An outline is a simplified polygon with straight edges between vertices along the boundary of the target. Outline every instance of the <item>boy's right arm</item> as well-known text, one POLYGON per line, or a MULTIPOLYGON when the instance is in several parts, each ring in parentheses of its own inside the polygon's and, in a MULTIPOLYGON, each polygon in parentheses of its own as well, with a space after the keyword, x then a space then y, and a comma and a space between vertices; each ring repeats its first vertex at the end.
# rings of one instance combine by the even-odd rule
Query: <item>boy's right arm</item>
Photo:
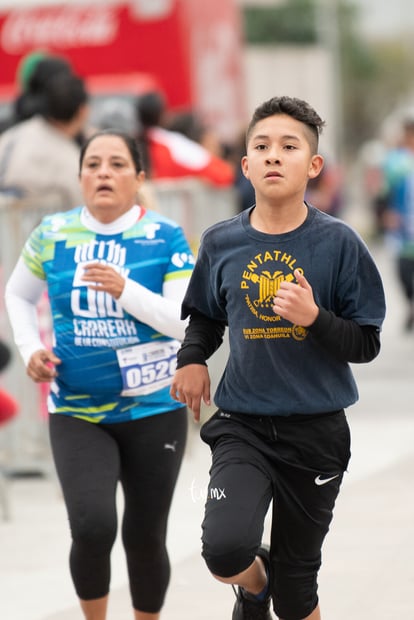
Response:
POLYGON ((174 376, 170 391, 172 398, 186 405, 192 410, 196 421, 200 421, 201 398, 206 405, 210 405, 210 379, 207 366, 200 364, 190 364, 177 370, 174 376))
POLYGON ((211 319, 197 312, 192 312, 189 324, 186 330, 185 337, 177 356, 177 369, 173 379, 170 391, 172 398, 187 405, 193 412, 195 420, 200 420, 201 398, 208 406, 210 402, 210 379, 207 367, 206 360, 218 349, 222 342, 225 329, 225 324, 221 321, 211 319))

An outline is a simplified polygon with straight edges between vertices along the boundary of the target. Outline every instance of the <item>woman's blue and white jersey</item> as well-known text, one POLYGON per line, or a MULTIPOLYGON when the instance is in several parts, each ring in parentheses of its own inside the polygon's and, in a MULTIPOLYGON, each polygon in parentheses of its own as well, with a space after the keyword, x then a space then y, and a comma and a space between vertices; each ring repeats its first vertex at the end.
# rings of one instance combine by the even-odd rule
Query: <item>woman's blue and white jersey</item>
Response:
POLYGON ((133 345, 172 340, 128 313, 109 293, 89 289, 82 279, 85 265, 95 262, 101 262, 109 265, 123 276, 137 282, 153 293, 162 295, 165 282, 189 278, 194 262, 191 251, 180 226, 159 214, 142 208, 134 225, 116 234, 101 234, 88 229, 81 220, 82 207, 66 212, 47 216, 33 232, 26 243, 22 255, 24 262, 33 275, 47 282, 52 315, 55 345, 54 352, 63 361, 57 368, 58 376, 51 389, 50 402, 51 411, 84 418, 92 421, 109 423, 129 420, 165 412, 183 406, 170 398, 168 386, 140 396, 120 396, 123 389, 121 371, 118 363, 117 350, 133 345))

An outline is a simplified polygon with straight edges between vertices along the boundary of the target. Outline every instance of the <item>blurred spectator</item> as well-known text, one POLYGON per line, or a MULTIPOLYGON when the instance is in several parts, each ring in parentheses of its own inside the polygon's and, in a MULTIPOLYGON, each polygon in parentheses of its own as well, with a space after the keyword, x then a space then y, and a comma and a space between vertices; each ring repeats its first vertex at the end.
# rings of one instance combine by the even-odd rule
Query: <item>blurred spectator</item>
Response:
POLYGON ((255 192, 250 180, 246 178, 242 171, 241 162, 242 158, 246 155, 246 130, 243 129, 229 151, 229 158, 233 163, 235 173, 234 186, 236 190, 238 199, 238 208, 240 212, 254 205, 256 200, 255 197, 255 192))
POLYGON ((387 238, 395 252, 399 280, 408 305, 408 311, 404 327, 409 331, 414 328, 414 117, 407 117, 403 122, 403 134, 401 143, 389 151, 385 158, 384 165, 384 179, 387 192, 387 207, 384 212, 384 227, 387 232, 387 238))
POLYGON ((36 114, 28 119, 20 122, 3 133, 0 137, 0 192, 15 197, 50 205, 57 209, 68 209, 82 203, 78 179, 79 157, 80 147, 76 139, 85 127, 88 116, 88 98, 83 81, 72 73, 64 71, 58 71, 43 82, 43 87, 36 97, 36 114))
POLYGON ((358 164, 358 170, 360 174, 359 182, 361 183, 362 192, 362 198, 369 210, 369 215, 372 220, 372 231, 375 237, 383 238, 384 230, 384 213, 388 206, 388 196, 384 181, 384 161, 387 148, 382 139, 376 139, 365 142, 360 151, 358 164))
POLYGON ((235 175, 233 166, 222 158, 215 155, 195 141, 180 133, 165 128, 166 112, 166 103, 164 97, 159 93, 153 92, 139 97, 137 101, 137 113, 142 129, 139 139, 144 158, 146 172, 152 180, 163 179, 175 179, 188 177, 197 178, 218 187, 228 187, 233 184, 235 175))
POLYGON ((0 103, 0 136, 5 131, 15 124, 15 120, 13 112, 8 104, 9 103, 0 103))
POLYGON ((19 66, 17 77, 21 92, 14 102, 14 121, 19 122, 30 118, 37 114, 42 114, 44 103, 44 95, 47 89, 47 84, 52 77, 58 74, 63 73, 67 75, 72 73, 71 66, 69 62, 63 57, 51 55, 42 51, 37 51, 29 54, 24 58, 19 66))
POLYGON ((226 152, 229 148, 222 144, 217 134, 214 129, 203 124, 199 118, 192 112, 184 112, 173 116, 168 122, 165 128, 184 135, 191 140, 198 143, 214 155, 221 158, 226 159, 226 152))
POLYGON ((165 128, 179 133, 196 142, 201 143, 202 139, 203 129, 204 129, 202 124, 195 114, 191 112, 183 112, 172 115, 169 119, 165 118, 164 121, 165 128))
POLYGON ((96 130, 114 129, 124 132, 132 136, 137 136, 140 132, 140 124, 133 104, 128 99, 124 99, 120 96, 112 96, 105 99, 97 106, 91 122, 96 130))
MULTIPOLYGON (((7 391, 0 387, 0 425, 10 420, 18 413, 19 407, 17 402, 7 391)), ((0 339, 0 372, 6 369, 10 362, 11 358, 11 352, 7 344, 0 339)))
POLYGON ((7 367, 10 362, 11 358, 11 353, 10 349, 7 344, 0 339, 0 372, 1 372, 7 367))
POLYGON ((342 208, 342 175, 338 166, 325 158, 324 166, 317 177, 308 181, 305 199, 311 204, 322 211, 336 217, 340 216, 342 208))

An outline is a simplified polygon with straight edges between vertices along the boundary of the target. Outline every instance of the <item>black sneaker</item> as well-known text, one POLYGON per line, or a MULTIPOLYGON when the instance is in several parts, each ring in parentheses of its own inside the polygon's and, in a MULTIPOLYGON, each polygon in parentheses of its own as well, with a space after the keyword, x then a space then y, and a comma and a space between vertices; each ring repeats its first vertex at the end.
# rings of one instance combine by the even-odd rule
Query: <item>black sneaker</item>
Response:
MULTIPOLYGON (((270 595, 263 601, 258 601, 254 596, 242 590, 240 587, 236 590, 234 586, 232 586, 237 598, 237 599, 233 609, 232 620, 272 620, 272 616, 270 610, 270 603, 271 599, 270 595)), ((266 544, 261 546, 256 554, 262 559, 266 566, 267 570, 269 569, 269 548, 266 544)))

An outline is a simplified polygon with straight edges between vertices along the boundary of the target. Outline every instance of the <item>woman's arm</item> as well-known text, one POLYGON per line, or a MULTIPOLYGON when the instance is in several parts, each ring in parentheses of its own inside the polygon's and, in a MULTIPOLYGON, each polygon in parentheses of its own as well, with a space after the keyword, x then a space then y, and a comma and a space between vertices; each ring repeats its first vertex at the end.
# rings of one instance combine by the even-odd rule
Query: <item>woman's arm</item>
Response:
POLYGON ((180 318, 182 301, 189 282, 189 277, 164 282, 162 295, 153 292, 137 282, 129 278, 125 278, 112 267, 101 263, 92 263, 85 267, 85 273, 83 279, 93 290, 102 290, 111 294, 126 311, 140 321, 148 325, 157 331, 167 336, 181 341, 184 337, 187 321, 180 318))
POLYGON ((26 367, 33 353, 37 351, 45 348, 40 338, 37 312, 36 306, 42 294, 46 289, 46 282, 33 275, 27 267, 21 258, 20 258, 6 285, 5 294, 5 299, 6 307, 14 336, 14 340, 23 358, 26 367))
POLYGON ((185 331, 188 321, 180 319, 181 311, 181 304, 189 282, 189 278, 184 278, 164 283, 162 295, 158 295, 133 280, 127 279, 122 294, 118 300, 124 309, 136 318, 161 333, 172 338, 182 341, 184 339, 185 331))

